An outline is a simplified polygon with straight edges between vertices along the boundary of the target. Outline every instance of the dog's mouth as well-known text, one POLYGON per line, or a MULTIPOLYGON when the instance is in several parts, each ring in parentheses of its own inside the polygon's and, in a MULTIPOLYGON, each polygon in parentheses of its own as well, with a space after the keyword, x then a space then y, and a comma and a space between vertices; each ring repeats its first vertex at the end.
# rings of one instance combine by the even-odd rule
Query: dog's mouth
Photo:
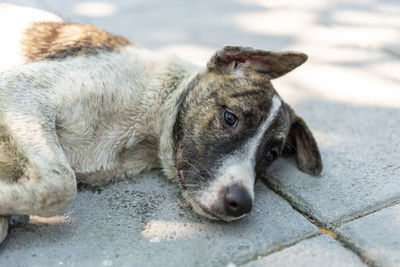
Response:
POLYGON ((236 217, 229 216, 217 214, 211 211, 203 205, 192 196, 189 189, 186 184, 185 181, 184 171, 182 170, 178 170, 178 175, 179 181, 183 189, 182 195, 185 202, 186 202, 190 205, 194 212, 202 216, 212 220, 219 221, 231 222, 232 221, 241 219, 247 215, 248 214, 244 214, 240 216, 236 217))
POLYGON ((246 214, 244 214, 238 217, 234 217, 222 215, 218 215, 210 211, 205 207, 192 198, 189 201, 190 204, 195 212, 200 215, 209 219, 217 221, 222 221, 229 222, 241 219, 246 216, 248 215, 246 214))

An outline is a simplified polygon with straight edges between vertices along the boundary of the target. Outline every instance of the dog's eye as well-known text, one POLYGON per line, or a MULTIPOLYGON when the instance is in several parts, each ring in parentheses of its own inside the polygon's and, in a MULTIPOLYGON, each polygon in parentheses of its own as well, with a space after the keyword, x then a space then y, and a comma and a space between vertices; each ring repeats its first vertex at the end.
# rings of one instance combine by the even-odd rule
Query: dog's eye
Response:
POLYGON ((278 155, 277 151, 273 150, 269 151, 268 151, 266 156, 266 160, 269 162, 271 162, 275 160, 278 156, 278 155))
POLYGON ((235 127, 237 123, 238 120, 236 116, 230 112, 226 111, 225 110, 224 116, 224 120, 226 124, 232 127, 235 127))
POLYGON ((234 115, 228 111, 225 111, 224 115, 224 119, 225 123, 232 127, 235 127, 237 123, 238 120, 235 115, 234 115))

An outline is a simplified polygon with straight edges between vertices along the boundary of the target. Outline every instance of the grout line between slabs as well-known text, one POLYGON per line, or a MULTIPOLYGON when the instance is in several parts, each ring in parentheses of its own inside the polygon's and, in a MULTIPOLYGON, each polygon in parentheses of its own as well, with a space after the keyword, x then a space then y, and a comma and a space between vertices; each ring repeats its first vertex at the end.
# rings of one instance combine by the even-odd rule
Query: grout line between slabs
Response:
MULTIPOLYGON (((362 255, 361 251, 358 247, 354 245, 336 230, 345 224, 349 222, 354 221, 379 211, 393 206, 399 204, 400 200, 389 201, 390 203, 385 204, 378 208, 372 211, 359 216, 355 216, 355 217, 348 220, 343 220, 337 225, 322 222, 318 219, 315 216, 311 215, 311 211, 307 211, 307 208, 302 209, 290 196, 284 193, 275 185, 271 183, 264 179, 263 181, 267 186, 271 190, 288 203, 293 209, 299 213, 309 221, 313 224, 319 228, 322 234, 329 234, 346 249, 349 250, 357 256, 362 262, 368 266, 373 267, 377 266, 377 264, 366 257, 362 255), (322 233, 323 229, 328 229, 327 233, 322 233), (335 236, 335 237, 330 233, 328 232, 332 232, 335 236)), ((294 245, 304 240, 309 239, 313 237, 319 236, 320 234, 315 235, 292 243, 294 244, 282 247, 286 248, 294 245)), ((264 257, 278 251, 273 251, 264 255, 260 255, 249 261, 248 262, 255 260, 260 256, 264 257)))
POLYGON ((308 235, 305 237, 295 241, 286 243, 281 246, 278 247, 280 248, 277 248, 265 253, 261 253, 256 255, 250 259, 239 264, 237 265, 240 266, 244 265, 246 264, 260 259, 260 257, 262 258, 277 252, 281 251, 285 249, 293 246, 300 242, 316 237, 321 235, 321 233, 314 233, 316 234, 312 234, 308 235))
POLYGON ((400 204, 400 200, 396 198, 397 199, 395 199, 388 201, 387 201, 381 205, 379 205, 374 209, 370 211, 363 213, 360 215, 354 216, 351 218, 350 219, 341 221, 340 225, 334 227, 337 228, 338 228, 350 222, 355 221, 362 218, 380 211, 394 206, 400 204))
POLYGON ((342 235, 342 234, 334 232, 337 234, 337 239, 336 239, 344 248, 349 250, 353 252, 354 254, 358 256, 361 261, 368 266, 372 267, 376 267, 377 265, 369 259, 363 255, 362 254, 361 250, 356 246, 354 245, 346 238, 342 235))
POLYGON ((335 229, 340 227, 347 223, 354 221, 374 213, 393 206, 400 204, 400 200, 399 197, 393 197, 393 198, 377 204, 372 210, 366 211, 358 215, 348 215, 352 218, 330 222, 325 222, 319 219, 318 220, 318 216, 314 216, 312 211, 305 206, 301 202, 303 201, 297 199, 293 196, 284 192, 278 185, 272 183, 266 179, 261 180, 270 189, 282 198, 286 200, 292 207, 294 209, 300 213, 308 219, 312 223, 321 228, 335 229))

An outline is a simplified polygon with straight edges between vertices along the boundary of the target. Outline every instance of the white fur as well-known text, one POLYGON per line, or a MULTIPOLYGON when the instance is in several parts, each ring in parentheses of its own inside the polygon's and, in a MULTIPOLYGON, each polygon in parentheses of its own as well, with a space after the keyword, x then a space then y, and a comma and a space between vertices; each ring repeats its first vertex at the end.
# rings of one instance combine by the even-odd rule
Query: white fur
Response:
POLYGON ((61 61, 47 60, 26 64, 27 59, 21 53, 22 48, 19 44, 24 32, 33 22, 46 21, 58 22, 63 20, 47 12, 0 3, 0 34, 5 37, 0 44, 0 76, 0 162, 0 236, 0 243, 7 233, 7 216, 13 214, 29 214, 45 216, 55 215, 62 211, 74 200, 76 193, 76 180, 94 184, 107 182, 116 175, 125 173, 136 174, 143 170, 161 166, 168 178, 176 179, 177 175, 173 150, 173 127, 177 110, 176 103, 189 83, 199 71, 198 67, 173 57, 166 57, 135 46, 124 47, 118 52, 100 52, 95 56, 81 56, 66 58, 61 61))
POLYGON ((1 77, 0 82, 17 97, 24 92, 33 92, 40 90, 53 106, 57 115, 55 119, 59 141, 68 160, 78 177, 86 182, 93 182, 90 173, 94 173, 98 182, 103 182, 98 178, 111 179, 110 175, 131 171, 135 173, 159 165, 157 144, 162 136, 160 143, 161 147, 160 153, 163 163, 167 164, 166 171, 169 177, 176 177, 176 172, 172 150, 172 128, 175 120, 176 102, 186 85, 195 74, 197 69, 187 65, 193 72, 188 71, 187 76, 176 91, 167 99, 162 97, 163 92, 163 85, 170 74, 165 72, 170 68, 171 61, 144 49, 129 47, 122 53, 105 53, 95 57, 78 57, 67 59, 62 62, 52 61, 39 62, 20 67, 17 72, 7 72, 1 77), (41 86, 45 84, 46 88, 27 88, 26 81, 15 81, 14 76, 20 73, 27 77, 34 77, 41 86), (12 85, 5 85, 1 81, 13 80, 12 85), (148 143, 154 143, 154 149, 149 149, 148 143))
POLYGON ((172 130, 176 112, 176 104, 186 85, 199 69, 190 64, 170 58, 166 58, 135 47, 128 47, 120 53, 102 53, 95 57, 78 57, 67 59, 62 62, 52 61, 44 61, 33 63, 0 74, 0 118, 3 124, 2 138, 11 139, 16 148, 32 164, 32 172, 28 167, 21 183, 9 184, 0 180, 0 214, 23 214, 54 215, 66 208, 72 201, 76 193, 75 173, 78 180, 90 183, 101 183, 112 179, 115 175, 127 172, 135 173, 162 165, 169 178, 177 178, 177 173, 173 159, 172 130), (171 85, 168 80, 178 73, 175 68, 179 69, 179 76, 185 69, 184 79, 175 79, 176 84, 171 85), (165 88, 166 83, 174 88, 165 88), (35 184, 38 179, 41 184, 35 184))
POLYGON ((274 95, 272 99, 272 104, 268 116, 258 129, 256 135, 249 140, 243 147, 238 149, 232 154, 223 159, 223 163, 218 172, 214 181, 204 190, 198 195, 198 201, 201 206, 209 210, 219 201, 219 192, 225 188, 234 184, 240 184, 246 188, 252 199, 254 199, 255 166, 255 158, 257 150, 264 135, 276 117, 281 106, 281 101, 278 95, 274 95))
POLYGON ((42 21, 55 22, 62 22, 61 18, 51 13, 45 11, 32 8, 18 6, 10 4, 0 4, 0 34, 1 38, 0 61, 0 72, 4 71, 25 63, 27 58, 22 53, 22 49, 21 40, 22 40, 24 31, 30 27, 33 23, 42 21))

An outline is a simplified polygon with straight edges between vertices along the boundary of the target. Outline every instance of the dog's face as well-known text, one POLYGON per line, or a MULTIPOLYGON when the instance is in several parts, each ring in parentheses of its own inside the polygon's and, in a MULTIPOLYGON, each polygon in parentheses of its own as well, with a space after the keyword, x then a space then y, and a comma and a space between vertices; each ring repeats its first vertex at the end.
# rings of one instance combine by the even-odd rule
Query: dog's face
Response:
POLYGON ((321 171, 322 165, 318 147, 308 127, 280 97, 270 83, 270 79, 276 78, 299 66, 307 59, 306 55, 299 53, 276 53, 240 47, 226 47, 216 53, 209 62, 206 70, 193 80, 180 100, 178 113, 174 129, 174 138, 176 162, 184 197, 192 206, 197 213, 210 218, 228 221, 240 218, 251 211, 254 197, 254 183, 257 176, 262 176, 269 165, 281 154, 296 154, 298 166, 301 170, 317 176, 321 171))

